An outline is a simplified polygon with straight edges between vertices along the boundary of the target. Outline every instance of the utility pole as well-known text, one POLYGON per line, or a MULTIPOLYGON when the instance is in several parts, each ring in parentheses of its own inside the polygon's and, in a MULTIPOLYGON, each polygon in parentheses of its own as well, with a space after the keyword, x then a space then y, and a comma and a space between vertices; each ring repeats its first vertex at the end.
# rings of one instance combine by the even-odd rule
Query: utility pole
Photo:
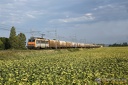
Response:
POLYGON ((45 34, 41 34, 41 37, 44 38, 45 34))
POLYGON ((56 40, 56 50, 57 48, 57 30, 55 30, 55 34, 56 40))
POLYGON ((35 31, 31 30, 30 32, 32 37, 34 37, 34 33, 38 33, 37 32, 39 33, 41 31, 35 31))
POLYGON ((54 32, 55 34, 55 38, 56 44, 55 42, 55 47, 57 50, 57 30, 53 30, 51 31, 47 31, 50 32, 54 32))
POLYGON ((80 42, 83 43, 84 43, 84 48, 86 43, 86 38, 83 39, 80 39, 80 42))
POLYGON ((85 45, 86 43, 86 38, 84 39, 85 41, 85 45))
MULTIPOLYGON (((76 34, 74 36, 74 40, 77 44, 76 34)), ((77 48, 77 45, 74 47, 77 48)))
POLYGON ((71 40, 71 41, 75 43, 75 49, 77 46, 77 41, 76 34, 72 35, 74 36, 70 36, 71 40))

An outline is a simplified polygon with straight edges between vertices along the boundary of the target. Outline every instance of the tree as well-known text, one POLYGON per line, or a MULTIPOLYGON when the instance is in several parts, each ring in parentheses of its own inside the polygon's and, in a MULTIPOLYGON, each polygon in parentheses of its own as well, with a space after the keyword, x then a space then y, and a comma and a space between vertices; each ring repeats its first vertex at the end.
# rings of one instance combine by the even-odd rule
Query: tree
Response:
POLYGON ((0 50, 3 50, 4 49, 4 45, 2 41, 0 39, 0 50))
POLYGON ((18 39, 16 35, 15 27, 13 26, 11 29, 10 34, 9 41, 11 49, 17 49, 18 47, 18 39))
POLYGON ((10 47, 9 38, 5 38, 5 44, 4 42, 5 46, 5 49, 10 49, 10 47))
POLYGON ((1 37, 0 37, 0 48, 1 50, 5 49, 5 41, 6 43, 5 38, 1 37))
POLYGON ((3 43, 3 49, 9 49, 10 47, 9 39, 4 37, 0 37, 0 39, 3 43))
POLYGON ((18 34, 17 38, 18 36, 18 44, 19 46, 18 45, 19 49, 25 49, 26 43, 26 38, 25 34, 21 33, 19 34, 18 34))
POLYGON ((108 46, 112 47, 117 47, 128 46, 128 43, 126 42, 124 42, 119 44, 115 43, 111 45, 108 46))
POLYGON ((125 42, 121 45, 124 46, 128 46, 127 42, 125 42))

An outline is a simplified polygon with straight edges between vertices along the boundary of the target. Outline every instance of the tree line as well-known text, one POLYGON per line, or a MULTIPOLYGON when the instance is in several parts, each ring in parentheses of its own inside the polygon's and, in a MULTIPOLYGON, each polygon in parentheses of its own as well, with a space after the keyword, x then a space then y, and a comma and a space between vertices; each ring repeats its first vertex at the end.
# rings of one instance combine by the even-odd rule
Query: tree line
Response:
POLYGON ((122 43, 119 43, 121 44, 115 43, 108 46, 110 47, 119 47, 128 46, 128 43, 126 42, 122 43))
POLYGON ((10 31, 10 35, 9 38, 4 37, 0 37, 0 50, 13 49, 26 49, 26 38, 25 34, 21 33, 20 32, 17 36, 16 33, 16 31, 14 26, 13 26, 10 31))

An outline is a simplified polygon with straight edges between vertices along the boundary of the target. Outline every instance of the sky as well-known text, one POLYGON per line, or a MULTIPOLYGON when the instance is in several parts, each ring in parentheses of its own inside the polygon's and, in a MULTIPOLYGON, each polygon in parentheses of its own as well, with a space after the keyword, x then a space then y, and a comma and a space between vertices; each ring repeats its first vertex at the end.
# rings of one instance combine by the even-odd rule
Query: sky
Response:
POLYGON ((108 44, 119 43, 128 42, 128 0, 1 0, 0 3, 0 37, 9 37, 11 28, 13 25, 16 29, 17 34, 21 32, 25 34, 28 40, 31 36, 33 36, 38 37, 36 36, 41 37, 41 34, 45 34, 44 38, 50 39, 54 39, 56 38, 60 40, 70 41, 75 42, 92 43, 101 44, 101 43, 108 44))

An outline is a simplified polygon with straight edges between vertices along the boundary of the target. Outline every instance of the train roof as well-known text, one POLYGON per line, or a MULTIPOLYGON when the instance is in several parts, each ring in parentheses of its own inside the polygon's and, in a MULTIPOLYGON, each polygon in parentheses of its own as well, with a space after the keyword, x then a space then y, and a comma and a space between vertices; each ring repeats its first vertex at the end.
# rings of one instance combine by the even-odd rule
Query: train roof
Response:
POLYGON ((29 38, 32 39, 44 39, 46 38, 34 37, 29 38))

